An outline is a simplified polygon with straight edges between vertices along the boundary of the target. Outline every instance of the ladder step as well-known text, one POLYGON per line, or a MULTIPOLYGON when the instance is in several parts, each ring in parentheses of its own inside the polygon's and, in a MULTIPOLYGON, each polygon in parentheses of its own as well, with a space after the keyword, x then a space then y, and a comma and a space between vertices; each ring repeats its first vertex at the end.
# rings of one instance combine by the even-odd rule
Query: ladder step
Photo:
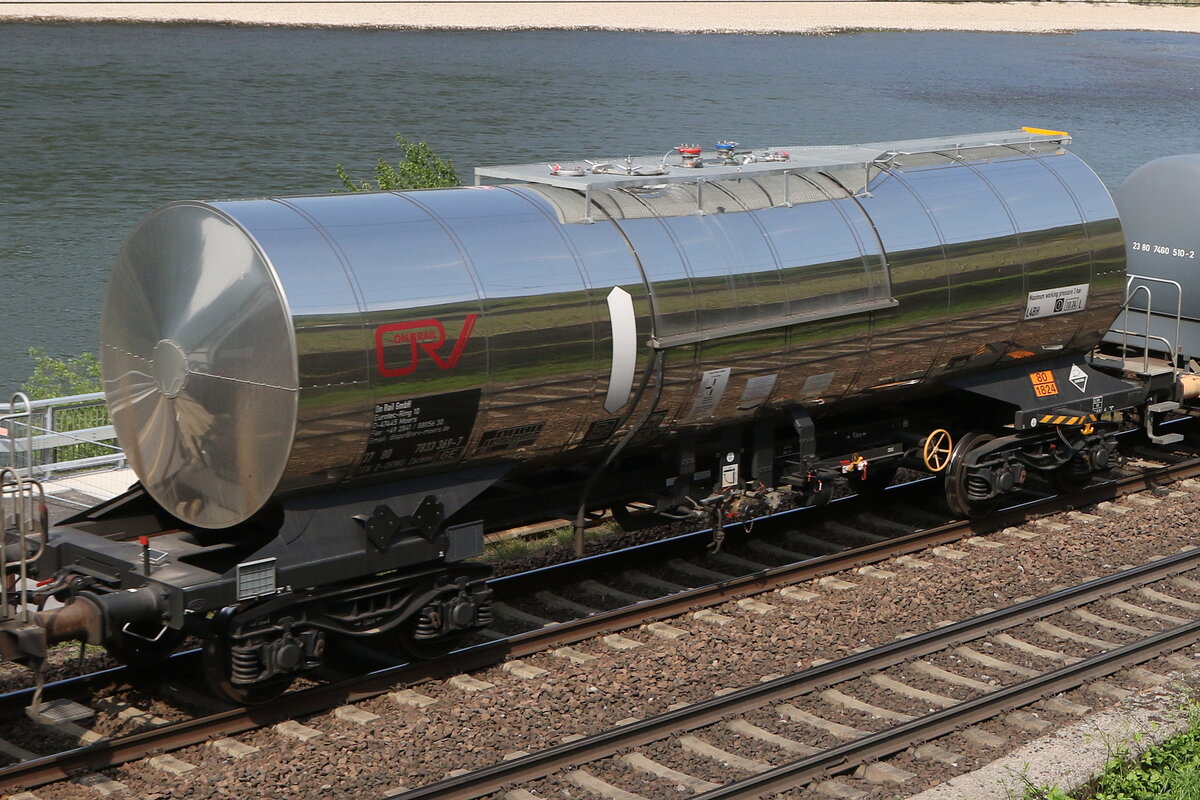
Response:
POLYGON ((1179 409, 1181 405, 1177 402, 1173 401, 1164 401, 1148 405, 1148 411, 1155 413, 1162 413, 1179 409))
POLYGON ((1161 435, 1154 435, 1152 433, 1149 437, 1154 444, 1161 445, 1165 445, 1174 444, 1183 441, 1184 437, 1182 434, 1174 433, 1161 435))

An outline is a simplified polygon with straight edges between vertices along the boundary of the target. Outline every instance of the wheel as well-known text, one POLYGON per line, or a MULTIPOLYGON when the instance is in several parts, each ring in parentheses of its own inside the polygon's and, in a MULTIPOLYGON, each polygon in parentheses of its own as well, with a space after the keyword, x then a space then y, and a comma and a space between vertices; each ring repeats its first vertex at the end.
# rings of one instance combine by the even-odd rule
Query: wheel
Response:
POLYGON ((169 657, 179 646, 185 637, 183 631, 168 628, 164 629, 154 624, 135 623, 128 626, 128 631, 124 630, 119 631, 104 645, 109 654, 124 664, 137 668, 149 667, 159 663, 169 657))
POLYGON ((396 631, 396 641, 403 650, 417 660, 436 660, 442 658, 462 646, 470 638, 470 633, 465 631, 446 635, 432 639, 418 638, 414 635, 418 619, 414 617, 400 625, 396 631))
POLYGON ((238 607, 230 606, 221 610, 210 620, 211 626, 204 640, 202 663, 205 677, 214 694, 237 705, 253 705, 265 703, 278 697, 292 684, 294 678, 290 676, 279 677, 265 682, 248 685, 233 683, 234 656, 231 635, 233 627, 232 623, 239 611, 238 607))
POLYGON ((618 503, 610 507, 612 518, 624 531, 633 531, 646 526, 648 518, 653 516, 631 508, 630 504, 618 503))
POLYGON ((1090 483, 1093 475, 1090 467, 1084 458, 1076 457, 1053 470, 1052 474, 1055 485, 1064 492, 1072 492, 1081 490, 1090 483))
POLYGON ((962 517, 971 518, 983 516, 991 512, 999 503, 999 497, 984 499, 973 499, 968 481, 965 461, 968 454, 995 439, 994 435, 981 432, 972 432, 961 438, 954 447, 947 462, 945 470, 945 496, 950 509, 953 513, 962 517))
POLYGON ((833 491, 833 480, 826 480, 824 481, 815 481, 815 486, 811 486, 811 491, 797 504, 801 507, 811 507, 822 506, 826 504, 832 499, 833 491))
POLYGON ((922 459, 926 469, 933 473, 942 472, 948 466, 953 447, 953 441, 949 432, 944 429, 936 429, 927 436, 922 443, 922 459))
POLYGON ((847 481, 851 490, 860 495, 868 496, 880 494, 890 485, 896 474, 898 467, 890 465, 870 466, 865 475, 861 472, 855 471, 847 475, 847 481))

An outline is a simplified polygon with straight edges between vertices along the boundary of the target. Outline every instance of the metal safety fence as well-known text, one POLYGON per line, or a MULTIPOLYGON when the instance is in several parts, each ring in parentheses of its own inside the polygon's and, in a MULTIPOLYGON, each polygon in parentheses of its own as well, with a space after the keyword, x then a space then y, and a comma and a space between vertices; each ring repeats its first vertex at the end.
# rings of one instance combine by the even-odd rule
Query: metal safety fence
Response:
POLYGON ((120 468, 126 465, 124 453, 117 443, 102 392, 41 400, 31 400, 23 393, 17 392, 6 406, 0 403, 0 465, 8 466, 23 477, 44 480, 90 471, 120 468))

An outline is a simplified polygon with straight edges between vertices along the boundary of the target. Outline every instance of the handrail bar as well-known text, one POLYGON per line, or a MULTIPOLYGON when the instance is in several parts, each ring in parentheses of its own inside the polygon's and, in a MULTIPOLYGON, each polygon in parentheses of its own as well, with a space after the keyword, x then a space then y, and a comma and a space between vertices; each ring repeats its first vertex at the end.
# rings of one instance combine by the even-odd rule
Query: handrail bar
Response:
MULTIPOLYGON (((36 400, 29 401, 26 396, 26 401, 30 410, 63 405, 81 404, 92 401, 103 400, 105 396, 103 392, 96 392, 36 400)), ((14 394, 14 401, 10 401, 9 405, 0 404, 0 414, 14 413, 14 403, 17 398, 14 394)), ((24 393, 16 393, 24 397, 24 393)))
POLYGON ((31 401, 25 394, 17 393, 7 405, 0 404, 0 466, 11 466, 27 478, 47 478, 53 473, 92 468, 123 466, 126 457, 116 440, 116 431, 112 425, 103 393, 95 392, 31 401), (71 451, 76 446, 84 447, 82 459, 78 450, 71 451))
MULTIPOLYGON (((1153 293, 1147 286, 1136 286, 1130 293, 1131 279, 1127 280, 1126 299, 1124 306, 1127 321, 1129 319, 1131 302, 1140 292, 1144 292, 1146 296, 1146 305, 1148 309, 1153 307, 1153 293)), ((1148 310, 1145 316, 1145 323, 1143 355, 1143 371, 1148 373, 1149 363, 1149 343, 1151 315, 1148 310)), ((1130 331, 1125 327, 1122 343, 1123 349, 1127 349, 1130 331)))
MULTIPOLYGON (((1144 334, 1140 332, 1114 329, 1110 329, 1113 333, 1130 334, 1144 338, 1148 342, 1152 340, 1160 342, 1164 345, 1164 350, 1169 351, 1173 344, 1165 337, 1149 334, 1144 334)), ((1144 360, 1143 371, 1149 373, 1148 360, 1148 356, 1144 360)), ((1173 367, 1174 373, 1176 377, 1180 369, 1173 367)))
MULTIPOLYGON (((29 428, 36 432, 33 438, 33 450, 37 451, 79 444, 93 444, 111 449, 120 449, 119 446, 108 444, 105 440, 116 439, 114 426, 109 425, 66 431, 62 431, 30 425, 29 428)), ((16 452, 27 452, 29 448, 26 443, 21 443, 16 446, 16 452)), ((0 453, 9 451, 1 442, 0 453)), ((0 423, 13 417, 0 417, 0 423)))
MULTIPOLYGON (((29 564, 42 556, 48 543, 46 517, 42 511, 45 507, 44 489, 38 481, 22 477, 17 470, 11 467, 0 467, 0 586, 3 592, 8 593, 8 571, 16 566, 18 576, 19 598, 24 598, 29 564), (12 499, 14 528, 19 559, 10 564, 8 560, 8 542, 7 515, 4 510, 5 500, 8 496, 12 499), (38 521, 40 530, 38 549, 32 556, 28 553, 27 541, 35 517, 38 521)), ((22 625, 28 625, 30 621, 30 605, 22 599, 17 602, 17 610, 22 625)), ((8 619, 8 599, 6 595, 0 606, 0 619, 8 619)))
MULTIPOLYGON (((22 417, 31 421, 32 417, 32 410, 30 398, 23 392, 18 391, 12 395, 9 404, 10 415, 0 419, 1 422, 22 417), (25 406, 24 412, 15 412, 19 401, 25 406)), ((18 438, 15 426, 7 426, 5 432, 9 439, 9 449, 12 459, 11 465, 0 465, 10 467, 16 475, 19 468, 16 462, 17 442, 18 438)), ((26 467, 28 474, 32 477, 33 465, 33 431, 26 422, 27 454, 27 463, 26 467)), ((4 473, 0 472, 0 482, 4 473)))
MULTIPOLYGON (((7 514, 5 508, 5 498, 4 481, 7 474, 11 474, 19 485, 21 479, 19 475, 13 468, 5 466, 0 468, 0 593, 3 593, 3 597, 0 601, 0 621, 7 621, 9 617, 8 589, 7 544, 8 535, 7 526, 7 514)), ((14 516, 19 517, 19 507, 14 516)), ((19 518, 16 527, 20 530, 19 518)), ((23 583, 20 590, 24 590, 23 583)))

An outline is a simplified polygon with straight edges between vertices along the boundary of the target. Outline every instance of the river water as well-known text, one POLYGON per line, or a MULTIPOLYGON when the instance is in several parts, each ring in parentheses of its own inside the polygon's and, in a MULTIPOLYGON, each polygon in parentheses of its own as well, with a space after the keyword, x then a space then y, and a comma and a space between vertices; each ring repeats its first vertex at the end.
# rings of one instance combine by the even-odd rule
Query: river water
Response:
POLYGON ((729 137, 750 146, 861 142, 1035 126, 1071 131, 1078 152, 1112 188, 1137 166, 1158 156, 1200 150, 1200 37, 1181 34, 1097 32, 1062 36, 946 33, 859 33, 827 37, 642 34, 587 32, 417 32, 178 26, 0 24, 0 385, 1 403, 31 371, 30 346, 63 356, 96 350, 99 312, 106 276, 121 242, 143 214, 170 200, 326 192, 338 185, 332 168, 339 162, 364 177, 379 156, 395 157, 394 133, 429 143, 470 183, 475 165, 664 152, 683 141, 710 144, 729 137))

